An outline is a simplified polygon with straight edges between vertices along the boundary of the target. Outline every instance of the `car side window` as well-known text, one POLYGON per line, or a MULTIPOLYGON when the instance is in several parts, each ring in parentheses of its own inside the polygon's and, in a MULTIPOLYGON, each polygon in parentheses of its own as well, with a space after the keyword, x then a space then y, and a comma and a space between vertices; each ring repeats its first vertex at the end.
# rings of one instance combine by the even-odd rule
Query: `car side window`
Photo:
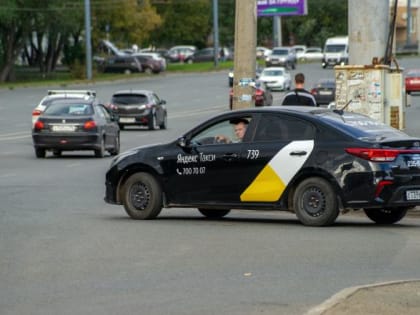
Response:
POLYGON ((280 141, 303 140, 309 140, 315 138, 315 128, 311 123, 294 117, 278 115, 272 115, 264 114, 261 118, 258 124, 254 139, 254 141, 280 141))
POLYGON ((250 117, 243 117, 239 118, 230 118, 217 123, 210 126, 192 137, 191 142, 199 145, 220 144, 238 143, 246 139, 247 133, 247 128, 251 119, 250 117))

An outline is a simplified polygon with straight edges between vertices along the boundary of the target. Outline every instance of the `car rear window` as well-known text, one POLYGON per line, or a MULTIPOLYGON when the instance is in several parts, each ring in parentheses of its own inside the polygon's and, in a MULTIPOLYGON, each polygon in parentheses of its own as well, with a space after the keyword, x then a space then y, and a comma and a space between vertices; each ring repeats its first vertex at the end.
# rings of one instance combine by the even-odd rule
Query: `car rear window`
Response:
POLYGON ((148 99, 146 95, 138 94, 135 95, 131 94, 121 94, 117 95, 112 96, 112 103, 116 105, 141 105, 149 103, 147 101, 148 99))
POLYGON ((54 116, 70 115, 74 116, 85 115, 91 115, 93 112, 92 106, 90 104, 80 103, 74 103, 70 104, 64 103, 54 103, 47 107, 47 108, 44 113, 45 115, 54 116))
POLYGON ((347 112, 341 115, 333 112, 325 112, 319 114, 322 121, 326 122, 327 124, 331 125, 349 135, 364 141, 375 141, 404 136, 407 136, 400 131, 379 121, 373 119, 367 116, 355 113, 351 113, 347 112))

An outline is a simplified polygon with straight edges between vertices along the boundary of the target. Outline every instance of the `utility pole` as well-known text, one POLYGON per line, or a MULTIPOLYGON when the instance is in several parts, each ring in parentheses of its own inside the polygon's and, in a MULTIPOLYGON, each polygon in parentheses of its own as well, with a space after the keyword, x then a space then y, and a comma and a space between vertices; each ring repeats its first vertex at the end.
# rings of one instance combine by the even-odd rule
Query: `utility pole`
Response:
POLYGON ((214 42, 214 66, 216 67, 218 66, 219 48, 219 37, 218 18, 218 0, 213 0, 213 16, 214 42))
POLYGON ((254 106, 253 101, 254 87, 249 85, 250 81, 255 79, 256 63, 256 39, 257 19, 256 0, 236 0, 235 5, 235 33, 234 56, 234 69, 233 92, 233 109, 247 108, 254 106))
POLYGON ((90 0, 85 0, 85 34, 86 56, 86 75, 88 80, 92 80, 92 56, 91 37, 91 26, 90 22, 91 18, 90 9, 90 0))
POLYGON ((383 58, 386 50, 389 27, 389 1, 379 0, 348 0, 348 13, 349 45, 350 49, 349 54, 349 65, 365 65, 372 64, 372 60, 375 56, 379 59, 383 58), (368 18, 366 18, 367 15, 361 13, 368 13, 368 18))
POLYGON ((279 16, 273 16, 273 35, 274 33, 273 40, 273 47, 283 46, 282 45, 282 37, 281 20, 281 16, 277 15, 279 16))

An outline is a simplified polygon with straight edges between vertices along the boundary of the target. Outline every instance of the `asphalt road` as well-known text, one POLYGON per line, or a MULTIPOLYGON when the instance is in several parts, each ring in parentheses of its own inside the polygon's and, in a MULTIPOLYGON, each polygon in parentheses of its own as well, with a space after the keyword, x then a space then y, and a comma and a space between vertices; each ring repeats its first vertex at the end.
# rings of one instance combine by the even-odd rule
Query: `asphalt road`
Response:
MULTIPOLYGON (((145 314, 149 315, 274 314, 302 314, 345 287, 387 281, 420 278, 418 263, 420 259, 420 218, 407 216, 398 224, 389 227, 377 226, 361 214, 340 216, 335 225, 327 228, 303 227, 292 213, 237 211, 221 220, 206 220, 194 209, 167 209, 154 221, 134 221, 127 218, 122 207, 104 204, 104 174, 112 158, 96 159, 91 152, 66 153, 60 158, 35 159, 30 136, 31 111, 46 92, 46 87, 0 90, 0 252, 0 311, 2 315, 17 314, 145 314)), ((208 74, 164 75, 142 80, 96 84, 87 87, 69 86, 65 88, 94 88, 102 100, 107 101, 115 90, 130 88, 153 88, 168 102, 169 128, 152 132, 138 129, 122 131, 122 151, 138 145, 172 140, 197 123, 228 108, 228 88, 227 71, 208 74)), ((419 136, 420 97, 416 96, 407 111, 407 133, 419 136)), ((297 68, 306 74, 308 87, 318 78, 332 76, 334 72, 310 63, 297 68)), ((418 64, 418 59, 406 59, 401 64, 407 67, 418 64)), ((275 98, 280 98, 282 93, 276 93, 275 98)))

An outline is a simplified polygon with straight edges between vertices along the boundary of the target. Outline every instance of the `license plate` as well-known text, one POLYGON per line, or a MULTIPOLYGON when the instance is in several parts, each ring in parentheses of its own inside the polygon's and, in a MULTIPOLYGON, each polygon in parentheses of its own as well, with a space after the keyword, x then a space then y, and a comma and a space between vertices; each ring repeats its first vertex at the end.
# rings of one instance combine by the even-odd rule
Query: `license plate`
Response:
POLYGON ((135 118, 130 118, 120 117, 119 120, 119 122, 124 123, 133 123, 135 122, 135 118))
POLYGON ((420 200, 420 190, 410 190, 406 191, 406 199, 409 200, 420 200))
POLYGON ((319 94, 322 95, 330 95, 333 93, 330 91, 320 91, 319 94))
POLYGON ((73 125, 53 125, 52 127, 52 131, 61 132, 73 132, 75 130, 75 126, 73 125))

